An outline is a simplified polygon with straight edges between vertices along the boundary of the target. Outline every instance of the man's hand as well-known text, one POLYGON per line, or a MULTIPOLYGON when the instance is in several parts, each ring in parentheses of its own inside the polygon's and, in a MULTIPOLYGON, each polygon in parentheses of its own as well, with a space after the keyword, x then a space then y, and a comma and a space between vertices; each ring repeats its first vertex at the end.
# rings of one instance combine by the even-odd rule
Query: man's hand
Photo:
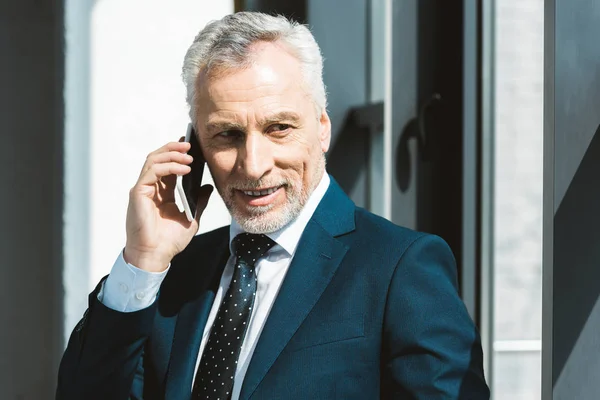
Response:
POLYGON ((177 175, 184 175, 192 171, 189 165, 192 161, 192 157, 186 154, 190 147, 189 143, 180 141, 170 143, 149 154, 136 184, 130 191, 126 222, 127 240, 123 256, 127 262, 141 269, 151 272, 162 272, 167 268, 173 257, 182 251, 189 243, 199 228, 199 219, 207 204, 213 189, 210 185, 203 185, 198 202, 195 220, 189 223, 184 212, 180 212, 175 202, 174 193, 177 175))

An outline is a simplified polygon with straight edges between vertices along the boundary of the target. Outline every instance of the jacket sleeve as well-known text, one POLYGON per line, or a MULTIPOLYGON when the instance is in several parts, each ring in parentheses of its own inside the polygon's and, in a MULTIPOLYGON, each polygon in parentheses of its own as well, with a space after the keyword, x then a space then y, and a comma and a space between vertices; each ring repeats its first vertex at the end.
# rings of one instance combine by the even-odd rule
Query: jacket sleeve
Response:
POLYGON ((142 399, 143 377, 142 357, 146 342, 151 332, 156 311, 156 302, 148 308, 130 313, 124 313, 113 310, 102 304, 97 297, 102 283, 89 295, 89 306, 82 319, 73 330, 59 368, 56 396, 57 400, 104 399, 142 399))
POLYGON ((467 399, 472 400, 489 399, 490 394, 484 378, 481 342, 476 328, 458 294, 455 260, 448 245, 437 236, 425 235, 412 242, 396 266, 389 288, 385 310, 382 347, 384 367, 382 378, 382 391, 390 394, 384 398, 404 398, 433 400, 438 399, 467 399))

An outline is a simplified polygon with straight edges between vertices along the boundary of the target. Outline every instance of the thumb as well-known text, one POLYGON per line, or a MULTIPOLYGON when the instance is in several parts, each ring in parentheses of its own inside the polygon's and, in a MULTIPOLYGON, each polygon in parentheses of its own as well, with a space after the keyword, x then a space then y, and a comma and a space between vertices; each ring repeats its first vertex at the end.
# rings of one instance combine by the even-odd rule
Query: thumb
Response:
POLYGON ((210 197, 214 189, 212 185, 206 184, 201 187, 199 192, 200 192, 198 197, 195 216, 196 221, 199 225, 199 220, 207 205, 210 197))

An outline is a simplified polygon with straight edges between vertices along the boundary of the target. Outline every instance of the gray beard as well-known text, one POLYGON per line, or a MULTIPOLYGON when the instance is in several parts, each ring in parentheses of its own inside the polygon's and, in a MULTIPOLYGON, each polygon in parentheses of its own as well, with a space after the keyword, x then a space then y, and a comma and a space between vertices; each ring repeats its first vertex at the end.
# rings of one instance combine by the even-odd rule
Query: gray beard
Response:
POLYGON ((253 208, 252 216, 248 216, 241 213, 236 209, 232 208, 229 209, 232 216, 245 232, 259 234, 265 234, 277 231, 284 227, 296 218, 300 213, 306 202, 302 202, 298 201, 298 196, 294 196, 295 198, 287 202, 282 209, 276 212, 269 210, 273 207, 267 206, 253 208))
POLYGON ((305 191, 301 190, 297 191, 293 188, 287 187, 286 196, 288 200, 278 212, 274 212, 271 206, 265 206, 253 207, 249 210, 242 211, 235 207, 233 200, 229 200, 230 197, 223 196, 220 190, 219 191, 231 216, 240 226, 245 232, 257 234, 268 234, 280 230, 298 217, 314 190, 318 185, 325 170, 325 155, 323 154, 312 180, 312 186, 305 191))

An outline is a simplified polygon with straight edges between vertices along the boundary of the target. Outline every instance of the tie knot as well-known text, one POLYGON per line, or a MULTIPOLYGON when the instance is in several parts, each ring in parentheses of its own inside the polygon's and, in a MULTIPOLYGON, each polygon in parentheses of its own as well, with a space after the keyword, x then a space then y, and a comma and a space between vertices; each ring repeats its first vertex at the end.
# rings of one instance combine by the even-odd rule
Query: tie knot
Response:
POLYGON ((233 241, 233 249, 236 257, 242 260, 250 266, 254 266, 258 259, 264 256, 270 248, 272 248, 276 243, 264 234, 257 234, 243 233, 236 236, 233 241))

